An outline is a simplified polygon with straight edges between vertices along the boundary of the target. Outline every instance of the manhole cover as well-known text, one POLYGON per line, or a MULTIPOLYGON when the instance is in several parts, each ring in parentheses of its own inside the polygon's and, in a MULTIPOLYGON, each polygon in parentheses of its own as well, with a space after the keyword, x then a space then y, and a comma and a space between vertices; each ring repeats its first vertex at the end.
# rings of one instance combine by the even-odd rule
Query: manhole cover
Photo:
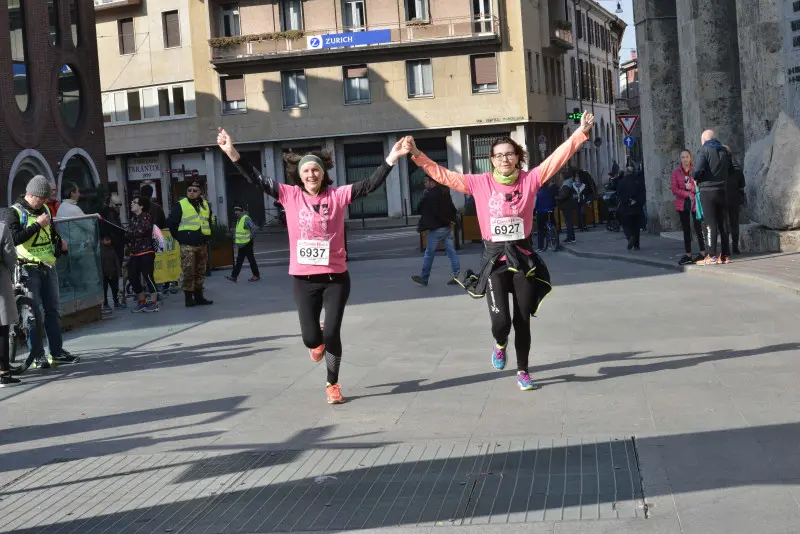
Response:
POLYGON ((633 439, 603 441, 518 441, 408 445, 402 444, 369 449, 355 448, 271 451, 228 454, 171 454, 144 456, 108 456, 46 465, 0 490, 5 521, 0 530, 34 532, 47 528, 61 532, 242 532, 321 531, 408 526, 446 526, 520 523, 544 521, 645 518, 644 499, 633 439), (69 500, 54 497, 68 493, 69 500))

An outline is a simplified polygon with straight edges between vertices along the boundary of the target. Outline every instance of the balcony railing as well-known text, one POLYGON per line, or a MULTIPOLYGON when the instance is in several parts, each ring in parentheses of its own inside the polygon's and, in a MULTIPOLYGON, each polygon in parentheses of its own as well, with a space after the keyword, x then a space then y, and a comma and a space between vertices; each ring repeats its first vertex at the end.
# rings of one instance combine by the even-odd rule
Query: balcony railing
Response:
POLYGON ((551 44, 558 47, 563 48, 568 50, 574 48, 574 42, 572 30, 570 30, 559 28, 553 30, 551 37, 551 44))
POLYGON ((211 62, 220 61, 226 62, 238 60, 264 59, 284 56, 326 53, 354 49, 359 51, 392 48, 403 45, 410 46, 418 44, 433 45, 437 43, 448 44, 461 41, 466 42, 479 40, 499 42, 500 36, 499 18, 495 17, 466 17, 462 18, 439 19, 429 22, 407 22, 383 24, 371 24, 357 31, 390 30, 390 38, 386 42, 337 48, 316 49, 309 46, 309 37, 353 32, 351 28, 307 30, 298 37, 290 38, 284 37, 279 34, 245 35, 238 38, 242 42, 229 42, 238 39, 230 39, 228 44, 220 44, 211 39, 211 62))
POLYGON ((94 0, 94 6, 96 11, 121 7, 137 5, 141 4, 141 0, 94 0))

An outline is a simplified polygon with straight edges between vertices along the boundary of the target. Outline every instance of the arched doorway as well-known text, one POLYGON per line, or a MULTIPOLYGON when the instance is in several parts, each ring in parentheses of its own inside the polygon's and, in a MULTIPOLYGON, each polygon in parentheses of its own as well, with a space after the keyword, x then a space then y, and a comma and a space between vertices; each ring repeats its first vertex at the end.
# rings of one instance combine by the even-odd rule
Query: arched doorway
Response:
POLYGON ((54 184, 51 169, 42 155, 34 150, 27 149, 21 152, 17 157, 12 165, 8 183, 8 206, 11 206, 20 196, 24 195, 26 187, 31 178, 37 175, 43 175, 54 184))
POLYGON ((81 192, 81 198, 78 205, 86 213, 97 213, 104 205, 107 192, 101 186, 97 169, 88 153, 81 149, 76 148, 69 151, 62 161, 58 185, 62 198, 68 183, 75 183, 81 192))

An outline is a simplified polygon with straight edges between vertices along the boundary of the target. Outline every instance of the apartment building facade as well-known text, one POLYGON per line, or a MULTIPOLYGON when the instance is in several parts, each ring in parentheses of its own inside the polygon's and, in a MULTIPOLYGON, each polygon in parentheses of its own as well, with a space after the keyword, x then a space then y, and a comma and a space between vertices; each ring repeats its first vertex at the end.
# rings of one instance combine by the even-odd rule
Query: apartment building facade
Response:
MULTIPOLYGON (((626 26, 625 22, 593 0, 568 0, 566 8, 569 20, 574 29, 576 47, 568 52, 565 59, 566 75, 569 84, 566 105, 568 115, 590 110, 594 113, 596 122, 592 143, 587 143, 574 159, 573 164, 590 172, 598 184, 603 183, 614 162, 624 163, 625 148, 623 144, 624 134, 617 121, 616 100, 619 93, 619 63, 620 45, 626 26)), ((568 134, 578 127, 578 119, 567 122, 568 134)))
MULTIPOLYGON (((108 40, 100 49, 109 174, 121 193, 138 188, 144 180, 155 184, 164 205, 176 201, 185 180, 192 176, 205 182, 208 196, 222 221, 229 220, 233 202, 248 202, 253 219, 268 222, 273 205, 255 186, 246 182, 215 148, 216 129, 221 125, 232 134, 243 156, 280 181, 284 181, 283 153, 324 148, 333 154, 336 165, 331 174, 337 185, 363 180, 382 161, 392 144, 404 135, 415 135, 421 148, 438 162, 463 172, 480 172, 489 168, 489 146, 496 137, 507 134, 530 148, 532 165, 537 163, 565 138, 565 93, 563 54, 573 46, 563 0, 548 0, 533 4, 516 0, 240 0, 164 0, 144 6, 147 0, 108 0, 98 14, 98 43, 108 40)), ((423 190, 423 174, 411 161, 402 160, 381 190, 350 208, 350 217, 395 217, 414 212, 423 190)))
POLYGON ((73 0, 57 2, 52 0, 9 0, 0 4, 0 21, 5 23, 6 38, 2 42, 0 53, 7 58, 0 66, 0 73, 7 82, 0 84, 0 97, 3 101, 0 117, 0 168, 6 178, 6 189, 2 193, 2 206, 10 206, 25 190, 27 182, 35 175, 40 174, 46 177, 60 189, 63 182, 75 182, 82 190, 90 190, 105 182, 105 148, 99 101, 100 90, 97 64, 93 6, 91 0, 73 0))

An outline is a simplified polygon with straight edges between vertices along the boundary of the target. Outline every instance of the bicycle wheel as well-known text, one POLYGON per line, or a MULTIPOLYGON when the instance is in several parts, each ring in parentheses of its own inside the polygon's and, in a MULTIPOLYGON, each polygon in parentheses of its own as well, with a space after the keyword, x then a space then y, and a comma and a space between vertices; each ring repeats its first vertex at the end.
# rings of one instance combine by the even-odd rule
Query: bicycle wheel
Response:
POLYGON ((44 323, 40 309, 30 297, 22 295, 16 297, 16 304, 19 317, 17 322, 10 327, 9 344, 9 356, 12 374, 18 375, 25 372, 33 362, 33 354, 30 349, 31 345, 30 340, 31 331, 36 330, 39 336, 44 336, 44 323))
POLYGON ((558 251, 559 247, 559 238, 558 233, 555 227, 551 223, 546 231, 548 231, 547 240, 552 248, 553 252, 558 251))

